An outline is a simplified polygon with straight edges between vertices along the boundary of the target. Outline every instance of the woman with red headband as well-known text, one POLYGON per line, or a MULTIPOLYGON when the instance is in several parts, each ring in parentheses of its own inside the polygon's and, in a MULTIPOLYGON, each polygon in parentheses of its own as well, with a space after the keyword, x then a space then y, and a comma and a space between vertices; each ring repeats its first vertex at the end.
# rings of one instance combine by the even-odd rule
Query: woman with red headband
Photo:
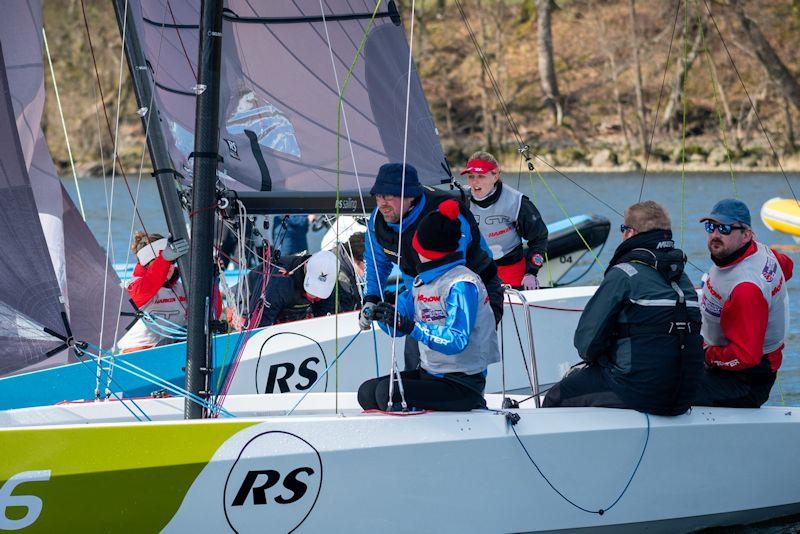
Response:
POLYGON ((493 255, 501 279, 505 284, 526 289, 539 289, 537 274, 544 263, 548 237, 548 230, 538 210, 526 196, 502 182, 499 164, 493 155, 484 151, 478 151, 471 156, 462 175, 466 174, 470 191, 470 208, 493 255), (527 251, 523 251, 523 240, 527 241, 527 251))

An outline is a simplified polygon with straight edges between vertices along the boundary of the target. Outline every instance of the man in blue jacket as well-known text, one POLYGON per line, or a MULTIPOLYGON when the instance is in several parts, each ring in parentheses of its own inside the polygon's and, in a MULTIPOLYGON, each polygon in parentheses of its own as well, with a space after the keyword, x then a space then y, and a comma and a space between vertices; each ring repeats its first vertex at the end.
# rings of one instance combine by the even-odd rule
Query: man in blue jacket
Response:
MULTIPOLYGON (((450 411, 462 411, 485 407, 483 396, 487 366, 499 360, 499 349, 493 314, 486 289, 479 276, 466 267, 463 253, 457 249, 461 235, 459 203, 451 198, 441 203, 436 211, 429 212, 422 220, 412 239, 412 245, 421 262, 413 287, 399 296, 396 309, 384 301, 371 308, 371 317, 378 321, 381 328, 391 335, 401 335, 419 345, 420 363, 418 368, 405 370, 401 374, 407 403, 411 408, 450 411)), ((358 398, 363 409, 387 410, 389 401, 389 376, 367 380, 359 389, 358 398)), ((393 403, 400 403, 399 387, 394 389, 393 403)))
MULTIPOLYGON (((399 264, 405 287, 411 289, 415 277, 419 274, 421 262, 412 245, 412 239, 421 220, 429 213, 436 211, 441 203, 453 198, 445 192, 422 186, 419 181, 416 169, 409 164, 391 163, 381 166, 370 193, 376 198, 377 207, 373 212, 368 223, 368 237, 365 244, 366 286, 363 309, 360 318, 361 329, 371 328, 370 309, 383 300, 383 292, 393 264, 399 264)), ((459 212, 457 219, 460 226, 460 234, 457 251, 464 255, 466 267, 479 276, 487 289, 496 324, 501 320, 503 309, 503 290, 492 255, 471 212, 464 204, 458 202, 459 212)), ((419 360, 417 344, 406 341, 405 370, 411 370, 417 367, 419 360)))

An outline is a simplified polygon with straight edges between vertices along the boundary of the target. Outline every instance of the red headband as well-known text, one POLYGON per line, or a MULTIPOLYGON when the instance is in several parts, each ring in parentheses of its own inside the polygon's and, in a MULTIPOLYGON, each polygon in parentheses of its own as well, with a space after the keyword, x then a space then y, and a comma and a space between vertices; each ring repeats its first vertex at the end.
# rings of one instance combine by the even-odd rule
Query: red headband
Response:
POLYGON ((470 173, 471 174, 485 174, 490 172, 498 168, 498 164, 486 160, 476 159, 472 159, 474 160, 469 160, 465 169, 465 170, 460 173, 462 175, 470 173))

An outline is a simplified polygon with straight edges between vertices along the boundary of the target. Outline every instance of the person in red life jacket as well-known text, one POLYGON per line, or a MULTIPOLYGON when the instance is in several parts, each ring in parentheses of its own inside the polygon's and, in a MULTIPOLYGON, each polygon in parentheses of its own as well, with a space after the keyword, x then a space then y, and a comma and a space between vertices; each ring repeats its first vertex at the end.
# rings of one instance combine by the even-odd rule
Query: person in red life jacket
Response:
POLYGON ((545 260, 548 238, 548 230, 538 210, 528 197, 502 182, 500 167, 495 157, 488 152, 478 151, 471 156, 462 175, 466 174, 470 190, 470 208, 491 251, 498 268, 498 274, 503 282, 514 287, 528 289, 539 289, 539 283, 537 275, 545 260), (527 242, 527 250, 523 252, 523 240, 527 242))
POLYGON ((792 275, 793 263, 790 258, 773 250, 754 239, 749 208, 740 200, 726 199, 717 203, 709 216, 703 218, 711 257, 714 263, 702 288, 701 306, 706 368, 695 404, 707 406, 758 407, 767 401, 782 361, 782 353, 788 321, 788 298, 786 284, 792 275))
MULTIPOLYGON (((480 276, 467 267, 464 253, 459 248, 462 231, 459 203, 453 199, 444 201, 422 218, 412 239, 412 246, 420 261, 419 269, 412 288, 400 294, 397 301, 397 309, 386 302, 377 303, 370 311, 370 320, 376 320, 381 328, 390 335, 403 336, 419 344, 420 360, 419 366, 401 373, 407 403, 411 408, 447 411, 465 411, 486 406, 483 396, 488 365, 500 360, 498 339, 489 294, 480 276)), ((387 410, 389 398, 389 376, 385 376, 363 382, 358 391, 359 404, 366 410, 372 409, 387 410)), ((393 404, 400 406, 401 398, 397 386, 393 395, 393 404)))
MULTIPOLYGON (((137 263, 134 268, 132 277, 127 286, 128 294, 138 308, 155 317, 161 317, 176 325, 185 326, 187 322, 186 313, 186 297, 175 262, 181 256, 189 251, 189 243, 183 239, 173 242, 159 234, 147 234, 143 232, 136 232, 132 248, 137 257, 137 263)), ((164 342, 166 338, 148 327, 145 321, 139 319, 117 343, 117 349, 124 353, 152 347, 164 342)))

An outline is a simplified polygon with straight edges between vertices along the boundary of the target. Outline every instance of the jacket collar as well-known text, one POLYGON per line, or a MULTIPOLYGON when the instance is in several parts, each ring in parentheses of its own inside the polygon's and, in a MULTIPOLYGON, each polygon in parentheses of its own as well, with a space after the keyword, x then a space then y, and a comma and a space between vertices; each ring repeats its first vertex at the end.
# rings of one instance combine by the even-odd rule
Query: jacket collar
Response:
POLYGON ((488 196, 483 199, 477 199, 470 193, 471 202, 482 208, 486 208, 494 204, 499 198, 502 192, 503 184, 501 180, 498 180, 495 185, 494 189, 488 196))
POLYGON ((719 260, 715 260, 712 256, 712 260, 717 267, 724 268, 731 267, 741 262, 746 258, 754 254, 757 250, 757 245, 755 240, 751 238, 751 241, 744 245, 739 249, 735 251, 728 256, 719 260))
POLYGON ((416 286, 430 283, 448 271, 459 265, 464 265, 467 263, 462 252, 455 252, 442 258, 425 263, 421 263, 418 268, 419 273, 414 282, 415 287, 416 286))
MULTIPOLYGON (((413 203, 408 213, 402 217, 402 222, 403 228, 404 230, 416 222, 425 207, 426 201, 426 196, 424 193, 420 198, 413 203)), ((396 223, 391 223, 387 222, 386 224, 395 231, 399 233, 400 229, 400 222, 396 223)), ((382 218, 383 217, 379 210, 378 212, 382 218)))

